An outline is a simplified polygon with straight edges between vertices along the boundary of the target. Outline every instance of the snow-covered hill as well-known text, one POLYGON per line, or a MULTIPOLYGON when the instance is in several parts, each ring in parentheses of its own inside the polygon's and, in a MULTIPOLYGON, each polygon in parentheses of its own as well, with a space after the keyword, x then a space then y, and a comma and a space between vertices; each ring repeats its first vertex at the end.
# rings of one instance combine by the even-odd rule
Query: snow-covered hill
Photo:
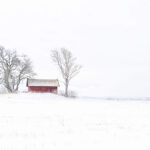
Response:
POLYGON ((140 149, 149 150, 150 128, 150 101, 114 101, 87 99, 68 99, 54 95, 48 94, 33 94, 25 93, 23 94, 6 94, 0 95, 0 150, 81 150, 85 149, 98 150, 111 150, 127 150, 140 149))

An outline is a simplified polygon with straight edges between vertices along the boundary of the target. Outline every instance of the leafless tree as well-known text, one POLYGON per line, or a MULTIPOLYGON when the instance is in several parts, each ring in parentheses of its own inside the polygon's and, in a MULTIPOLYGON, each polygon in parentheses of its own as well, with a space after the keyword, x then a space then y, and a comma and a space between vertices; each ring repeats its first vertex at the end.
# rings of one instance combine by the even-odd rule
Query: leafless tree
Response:
POLYGON ((76 64, 76 62, 75 64, 76 59, 77 58, 73 57, 72 53, 68 50, 64 48, 61 48, 60 52, 59 50, 53 50, 51 54, 51 57, 53 61, 58 67, 64 80, 65 90, 65 96, 68 97, 68 89, 70 81, 73 77, 74 77, 80 72, 81 66, 76 64))
POLYGON ((22 81, 27 78, 32 77, 34 74, 32 67, 32 64, 29 58, 26 56, 25 55, 19 56, 16 51, 7 50, 3 47, 0 47, 0 78, 1 84, 5 85, 4 86, 8 91, 9 92, 14 92, 18 91, 19 86, 21 82, 22 81))

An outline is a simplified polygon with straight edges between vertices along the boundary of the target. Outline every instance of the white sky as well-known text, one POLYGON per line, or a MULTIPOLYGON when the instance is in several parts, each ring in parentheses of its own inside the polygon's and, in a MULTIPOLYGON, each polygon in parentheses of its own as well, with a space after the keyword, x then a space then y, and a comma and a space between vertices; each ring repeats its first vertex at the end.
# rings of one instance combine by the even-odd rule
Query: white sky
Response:
POLYGON ((81 73, 72 81, 72 85, 78 87, 78 86, 84 90, 88 88, 93 92, 97 89, 99 96, 150 96, 150 61, 149 57, 150 53, 150 0, 102 0, 40 0, 0 0, 0 45, 7 47, 5 48, 15 49, 20 53, 26 54, 32 59, 36 73, 37 73, 39 78, 59 78, 57 71, 52 63, 50 59, 50 50, 56 48, 65 47, 72 51, 74 55, 78 58, 78 62, 83 66, 81 73))

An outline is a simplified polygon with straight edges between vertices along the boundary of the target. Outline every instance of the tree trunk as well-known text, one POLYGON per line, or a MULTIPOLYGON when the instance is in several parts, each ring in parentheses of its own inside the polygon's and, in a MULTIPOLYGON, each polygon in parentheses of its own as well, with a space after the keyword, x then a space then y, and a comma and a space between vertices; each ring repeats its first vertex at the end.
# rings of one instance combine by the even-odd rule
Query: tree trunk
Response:
POLYGON ((65 87, 65 96, 68 97, 68 87, 69 83, 67 78, 66 80, 65 87))
POLYGON ((17 92, 19 88, 20 82, 22 80, 18 79, 18 82, 15 89, 15 92, 17 92))

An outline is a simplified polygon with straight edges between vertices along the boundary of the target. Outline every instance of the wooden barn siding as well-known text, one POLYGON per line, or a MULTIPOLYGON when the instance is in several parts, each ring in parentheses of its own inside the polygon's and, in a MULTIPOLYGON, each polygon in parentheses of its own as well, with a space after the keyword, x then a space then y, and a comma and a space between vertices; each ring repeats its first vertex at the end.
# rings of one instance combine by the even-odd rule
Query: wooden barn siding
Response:
POLYGON ((34 87, 35 86, 30 86, 29 88, 28 86, 28 91, 31 92, 49 92, 54 93, 52 92, 57 93, 57 87, 42 87, 38 86, 34 87))

